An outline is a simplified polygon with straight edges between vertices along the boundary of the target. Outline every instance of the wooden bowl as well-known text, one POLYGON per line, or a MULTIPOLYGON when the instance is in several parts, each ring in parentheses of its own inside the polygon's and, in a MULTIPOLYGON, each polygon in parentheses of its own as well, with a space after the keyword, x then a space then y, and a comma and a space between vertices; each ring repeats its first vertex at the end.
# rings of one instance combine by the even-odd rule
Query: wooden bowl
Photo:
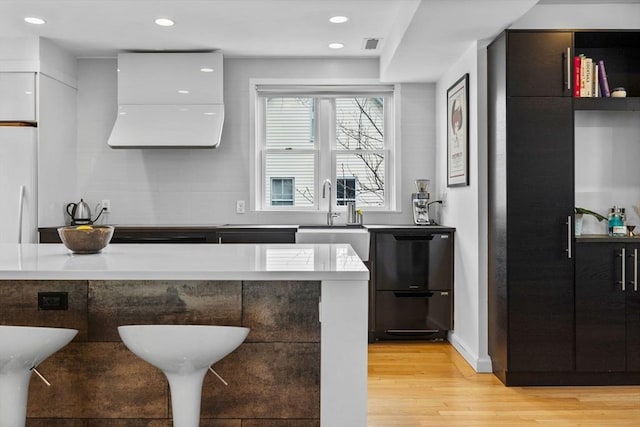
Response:
POLYGON ((114 226, 94 225, 83 225, 79 226, 71 226, 61 227, 57 229, 59 235, 64 245, 74 253, 79 254, 90 254, 99 253, 102 249, 108 245, 113 235, 114 230, 114 226))

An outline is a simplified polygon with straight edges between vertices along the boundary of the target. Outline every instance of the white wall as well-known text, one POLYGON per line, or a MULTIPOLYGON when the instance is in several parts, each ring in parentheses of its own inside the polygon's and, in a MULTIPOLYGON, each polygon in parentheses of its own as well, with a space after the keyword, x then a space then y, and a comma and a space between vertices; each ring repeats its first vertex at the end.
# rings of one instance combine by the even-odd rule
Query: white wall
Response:
MULTIPOLYGON (((640 225, 640 168, 638 163, 640 159, 640 112, 580 111, 575 113, 575 205, 595 211, 605 216, 613 205, 626 208, 628 224, 640 225)), ((583 234, 607 234, 607 221, 598 222, 593 216, 584 215, 583 234)))
POLYGON ((41 73, 39 77, 38 136, 38 226, 61 225, 65 219, 65 206, 71 200, 76 201, 77 189, 76 120, 77 112, 76 108, 77 94, 76 89, 41 73))
POLYGON ((487 260, 486 256, 487 198, 486 191, 487 185, 486 88, 486 59, 485 46, 474 42, 465 53, 439 80, 436 87, 436 100, 437 144, 436 149, 437 167, 440 195, 446 193, 446 206, 442 210, 442 223, 456 227, 455 248, 454 329, 448 338, 454 346, 478 372, 491 372, 491 366, 488 354, 487 333, 487 260), (447 164, 446 92, 464 73, 469 73, 469 151, 468 156, 470 163, 469 186, 446 188, 447 164))
MULTIPOLYGON (((106 142, 115 119, 117 104, 116 59, 82 59, 78 61, 78 179, 79 195, 87 201, 93 210, 102 199, 110 199, 112 212, 106 221, 116 224, 175 224, 272 223, 276 224, 323 223, 326 213, 285 214, 272 212, 235 214, 236 199, 249 201, 250 134, 249 111, 249 78, 378 78, 378 62, 372 59, 225 59, 224 77, 225 119, 221 144, 217 149, 110 149, 106 142)), ((402 142, 403 152, 401 169, 403 213, 365 215, 365 222, 410 223, 409 196, 414 178, 435 178, 433 162, 434 142, 433 85, 413 84, 402 86, 402 142)))

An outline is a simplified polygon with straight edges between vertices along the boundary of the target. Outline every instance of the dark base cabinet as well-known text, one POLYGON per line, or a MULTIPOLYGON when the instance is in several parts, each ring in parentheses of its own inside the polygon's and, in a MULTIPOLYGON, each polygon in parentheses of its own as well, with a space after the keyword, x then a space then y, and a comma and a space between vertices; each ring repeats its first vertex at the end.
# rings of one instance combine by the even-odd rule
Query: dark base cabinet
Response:
POLYGON ((451 291, 408 292, 386 291, 376 291, 375 339, 428 339, 445 338, 447 332, 451 327, 453 303, 451 291))
POLYGON ((640 252, 640 244, 627 244, 620 242, 577 242, 576 249, 576 372, 623 372, 640 374, 640 287, 638 283, 638 271, 639 267, 637 257, 640 252))
MULTIPOLYGON (((110 243, 172 244, 219 243, 295 243, 296 227, 277 227, 271 228, 257 227, 242 227, 234 228, 229 226, 121 226, 116 226, 110 243)), ((40 243, 62 243, 55 227, 39 228, 40 243)))
POLYGON ((369 330, 369 341, 417 339, 426 340, 444 339, 453 325, 453 242, 454 230, 446 227, 417 227, 377 230, 371 230, 371 265, 369 330))

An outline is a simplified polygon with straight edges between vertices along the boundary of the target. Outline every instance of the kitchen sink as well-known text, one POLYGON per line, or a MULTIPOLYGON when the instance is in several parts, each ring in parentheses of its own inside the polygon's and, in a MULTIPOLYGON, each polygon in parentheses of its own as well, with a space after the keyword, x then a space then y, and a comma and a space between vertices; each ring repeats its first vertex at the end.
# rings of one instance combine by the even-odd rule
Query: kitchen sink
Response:
POLYGON ((340 224, 338 225, 300 225, 299 224, 298 229, 364 229, 364 226, 361 224, 340 224))
POLYGON ((368 260, 369 256, 369 234, 368 230, 360 225, 351 226, 341 225, 328 226, 326 225, 312 225, 310 226, 299 226, 297 230, 295 238, 297 243, 306 243, 310 244, 327 243, 339 243, 350 244, 359 257, 364 261, 368 260))

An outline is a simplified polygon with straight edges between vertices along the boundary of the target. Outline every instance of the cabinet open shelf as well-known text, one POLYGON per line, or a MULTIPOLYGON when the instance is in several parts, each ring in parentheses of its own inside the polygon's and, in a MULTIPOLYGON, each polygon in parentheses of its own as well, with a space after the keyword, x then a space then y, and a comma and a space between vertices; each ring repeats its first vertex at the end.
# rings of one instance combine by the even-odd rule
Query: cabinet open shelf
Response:
POLYGON ((607 98, 574 98, 574 110, 587 110, 618 111, 640 111, 640 97, 614 98, 609 97, 607 98))

